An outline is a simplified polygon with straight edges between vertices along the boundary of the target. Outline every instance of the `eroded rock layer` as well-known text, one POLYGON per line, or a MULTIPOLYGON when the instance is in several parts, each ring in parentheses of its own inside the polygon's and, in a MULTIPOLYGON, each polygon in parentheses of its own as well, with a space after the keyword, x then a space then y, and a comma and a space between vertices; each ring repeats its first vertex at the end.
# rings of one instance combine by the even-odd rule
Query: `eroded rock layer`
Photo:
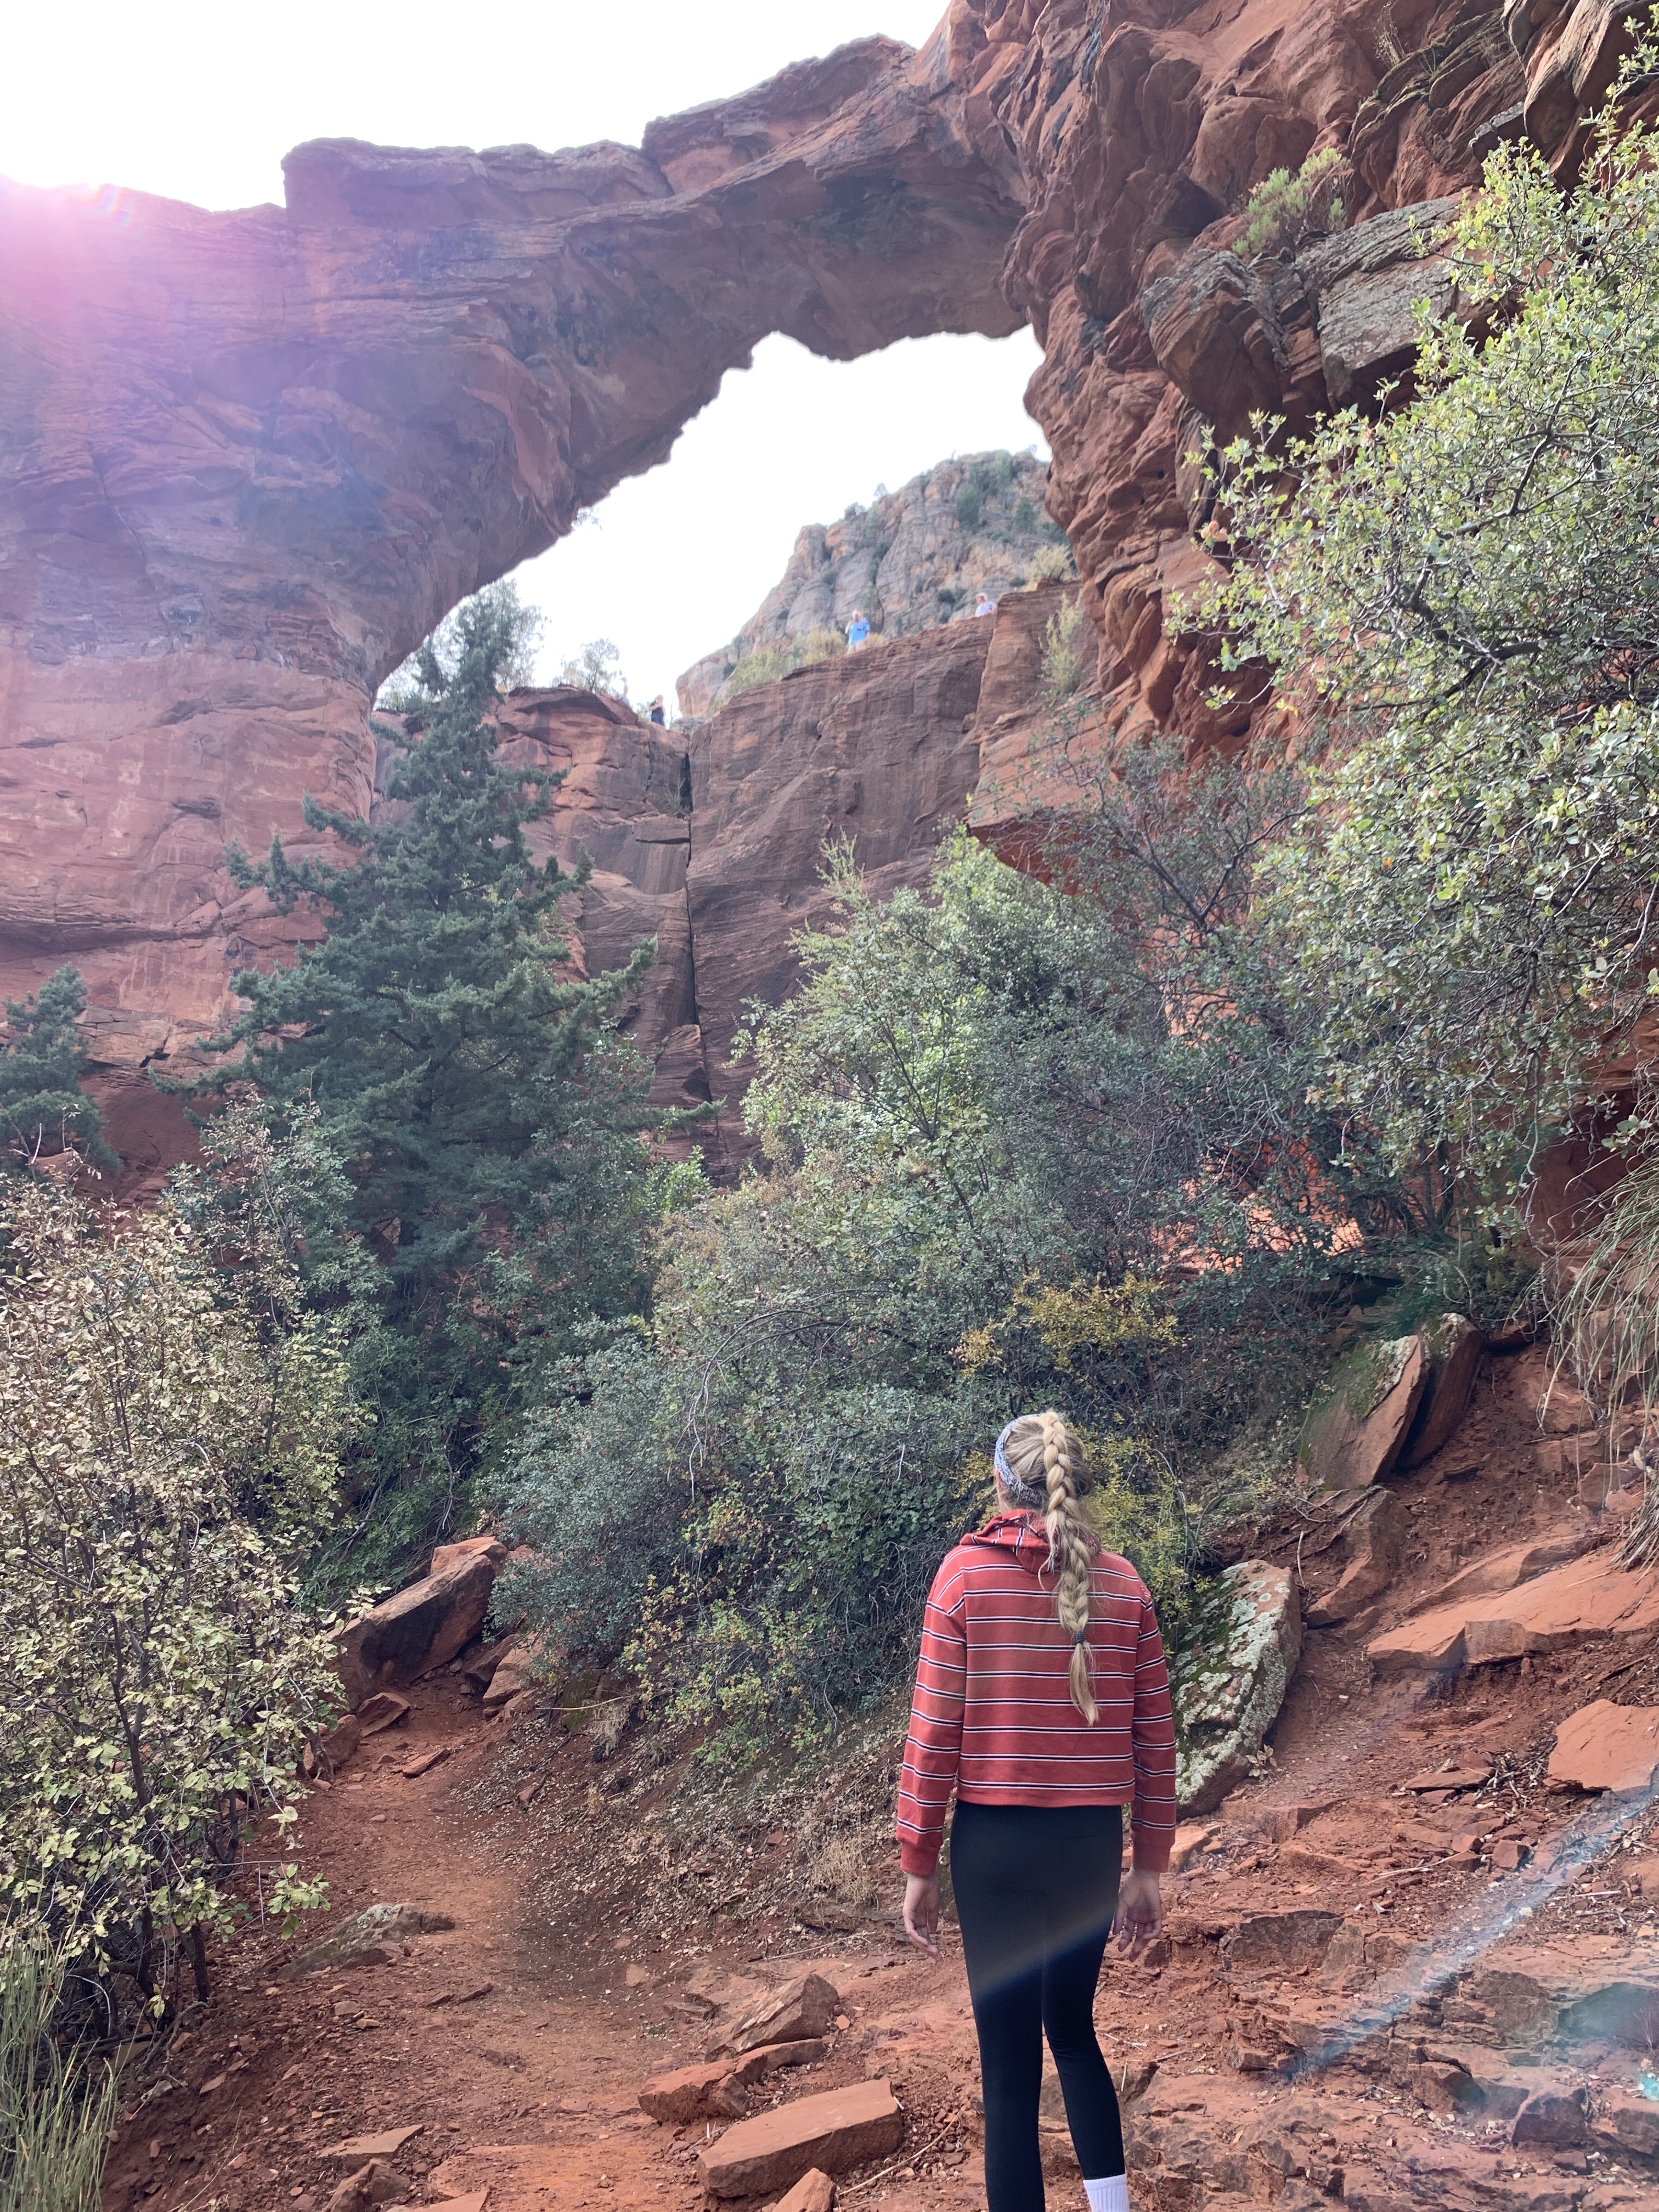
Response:
MULTIPOLYGON (((1028 398, 1054 448, 1048 509, 1068 530, 1100 648, 1100 744, 1164 726, 1200 742, 1237 735, 1243 718, 1212 710, 1204 667, 1169 625, 1171 595, 1198 580, 1202 488, 1187 458, 1205 422, 1228 431, 1261 406, 1303 420, 1327 404, 1364 404, 1408 357, 1415 301, 1451 301, 1445 227, 1490 147, 1524 133, 1567 175, 1629 41, 1631 11, 1605 0, 957 0, 922 51, 866 39, 739 96, 650 126, 641 147, 408 150, 328 141, 289 157, 286 205, 219 215, 121 191, 94 199, 0 186, 0 991, 27 992, 66 957, 87 975, 100 1085, 132 1107, 133 1142, 161 1156, 142 1068, 223 1019, 235 962, 282 957, 291 934, 223 872, 224 845, 299 836, 301 793, 362 809, 374 790, 368 708, 376 683, 459 597, 546 546, 622 477, 651 466, 762 336, 781 331, 838 358, 940 330, 1005 333, 1028 319, 1046 353, 1028 398), (1240 251, 1253 187, 1325 148, 1342 157, 1346 228, 1250 258, 1240 251)), ((747 890, 699 894, 695 842, 641 833, 611 915, 583 918, 589 957, 652 914, 685 848, 689 902, 706 897, 708 969, 754 934, 760 900, 810 896, 817 834, 769 848, 778 810, 747 771, 726 790, 710 754, 708 801, 756 860, 747 890)), ((1030 790, 1030 689, 976 721, 983 762, 947 749, 905 787, 918 823, 979 778, 975 821, 1012 851, 1030 790)), ((805 794, 828 744, 850 783, 894 771, 881 744, 915 672, 904 651, 880 662, 898 689, 858 722, 815 720, 797 689, 755 707, 790 755, 777 774, 805 794)), ((667 1036, 705 1027, 665 961, 652 986, 667 1036)), ((875 836, 872 865, 900 864, 875 836)))

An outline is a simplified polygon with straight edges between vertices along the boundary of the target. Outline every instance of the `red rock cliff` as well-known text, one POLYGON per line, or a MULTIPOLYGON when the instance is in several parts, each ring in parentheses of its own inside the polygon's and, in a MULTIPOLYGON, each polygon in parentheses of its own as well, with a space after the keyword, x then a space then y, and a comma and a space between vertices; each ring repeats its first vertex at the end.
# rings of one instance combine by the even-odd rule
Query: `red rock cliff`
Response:
MULTIPOLYGON (((652 465, 761 336, 780 330, 842 358, 931 331, 1036 329, 1046 353, 1029 398, 1054 449, 1048 506, 1071 533, 1100 647, 1107 725, 1217 734, 1191 655, 1165 629, 1168 593, 1198 573, 1190 533, 1199 491, 1183 459, 1199 422, 1366 398, 1408 347, 1411 301, 1444 283, 1401 210, 1433 239, 1491 143, 1528 131, 1566 171, 1628 35, 1613 0, 1510 0, 1503 9, 1395 0, 958 0, 922 51, 869 39, 734 99, 651 126, 641 148, 402 151, 333 141, 289 157, 286 206, 220 216, 120 191, 99 201, 0 186, 0 273, 8 309, 0 401, 0 990, 26 991, 65 957, 87 974, 103 1082, 139 1094, 138 1067, 221 1019, 232 962, 278 954, 282 932, 224 876, 222 847, 298 831, 300 793, 362 807, 374 787, 368 707, 376 682, 458 598, 545 546, 622 477, 652 465), (1245 199, 1268 171, 1328 145, 1348 161, 1351 228, 1269 264, 1236 253, 1245 199)), ((763 851, 769 817, 752 782, 729 794, 728 836, 763 851)), ((995 743, 1020 717, 1014 700, 975 732, 995 743)), ((860 732, 848 726, 836 770, 858 780, 860 732)), ((788 687, 777 742, 804 747, 788 687)), ((997 784, 979 807, 993 830, 1010 805, 997 784)))

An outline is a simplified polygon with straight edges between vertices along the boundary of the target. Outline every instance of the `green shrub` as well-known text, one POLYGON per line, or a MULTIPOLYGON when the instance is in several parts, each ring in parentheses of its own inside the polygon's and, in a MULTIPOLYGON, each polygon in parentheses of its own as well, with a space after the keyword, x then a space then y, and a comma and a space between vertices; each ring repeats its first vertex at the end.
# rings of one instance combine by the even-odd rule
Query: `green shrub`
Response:
POLYGON ((1342 229, 1347 218, 1340 188, 1348 174, 1346 156, 1334 146, 1309 157, 1294 174, 1285 168, 1276 169, 1251 192, 1246 209, 1249 220, 1237 249, 1247 259, 1297 246, 1311 237, 1342 229))
POLYGON ((954 511, 958 526, 964 531, 971 532, 977 529, 981 522, 982 508, 982 494, 978 482, 971 477, 961 485, 955 496, 954 511))
POLYGON ((776 644, 745 653, 737 662, 726 678, 718 697, 722 704, 748 691, 777 681, 790 672, 797 664, 793 650, 784 644, 776 644))
POLYGON ((721 705, 749 690, 781 680, 798 668, 846 654, 848 648, 845 635, 838 629, 825 628, 808 631, 792 641, 782 641, 751 650, 738 659, 718 695, 721 705))
POLYGON ((94 2003, 91 2018, 75 2002, 77 1993, 64 1951, 49 1946, 36 1931, 0 1923, 0 2212, 99 2212, 103 2172, 118 2103, 114 2070, 90 2049, 105 2028, 100 1990, 89 1984, 94 2003))
POLYGON ((595 1665, 623 1663, 662 1721, 704 1729, 708 1757, 744 1762, 778 1739, 804 1743, 887 1693, 914 1666, 914 1635, 933 1570, 976 1503, 983 1457, 1003 1420, 1036 1403, 1063 1404, 1090 1435, 1105 1474, 1102 1527, 1143 1568, 1179 1632, 1209 1516, 1238 1510, 1241 1484, 1221 1446, 1280 1413, 1305 1388, 1338 1218, 1318 1194, 1337 1133, 1306 1112, 1310 1062, 1243 926, 1255 853, 1283 814, 1232 769, 1178 782, 1161 756, 1099 807, 1056 823, 1054 870, 1079 884, 1070 897, 1003 866, 963 832, 942 854, 928 887, 876 902, 845 852, 829 856, 836 925, 799 938, 803 983, 781 1007, 754 1009, 757 1072, 744 1109, 774 1170, 668 1222, 651 1322, 573 1368, 503 1492, 502 1518, 544 1561, 503 1598, 595 1665), (1194 1258, 1177 1284, 1161 1280, 1171 1249, 1194 1258))
MULTIPOLYGON (((7 1601, 0 1612, 0 1686, 9 1719, 0 1748, 0 1911, 13 1926, 51 1927, 106 1953, 118 1948, 145 2001, 161 2008, 167 1946, 192 1928, 228 1925, 232 1910, 222 1889, 248 1824, 270 1808, 286 1820, 300 1744, 339 1706, 327 1624, 307 1619, 297 1601, 306 1563, 336 1510, 341 1440, 348 1426, 344 1356, 332 1326, 295 1314, 292 1297, 223 1302, 216 1260, 172 1206, 99 1224, 68 1198, 21 1182, 9 1195, 3 1225, 8 1272, 0 1279, 0 1553, 6 1560, 7 1601)), ((266 1881, 265 1899, 280 1914, 319 1900, 290 1864, 266 1881)))
MULTIPOLYGON (((536 658, 547 624, 541 609, 522 603, 514 580, 506 578, 462 601, 381 685, 375 702, 378 711, 389 714, 417 714, 454 673, 465 652, 467 626, 483 617, 500 625, 508 641, 495 675, 502 691, 534 683, 536 658)), ((599 641, 584 650, 590 654, 606 642, 599 641)), ((575 681, 567 671, 561 681, 575 681)), ((614 659, 615 647, 605 647, 614 659)))
POLYGON ((5 1000, 8 1040, 0 1052, 0 1173, 33 1168, 40 1158, 73 1149, 106 1172, 116 1172, 120 1164, 103 1137, 104 1115, 80 1085, 89 1056, 76 1023, 85 1006, 85 989, 79 970, 64 964, 21 1002, 5 1000))
POLYGON ((1038 519, 1037 511, 1030 496, 1023 494, 1015 504, 1012 518, 1012 526, 1016 532, 1030 534, 1036 529, 1038 519))
POLYGON ((563 663, 558 680, 563 685, 598 692, 620 698, 626 697, 627 680, 620 667, 618 650, 613 642, 603 637, 585 642, 577 656, 563 663))
POLYGON ((1058 609, 1045 625, 1042 653, 1040 686, 1042 696, 1052 705, 1058 706, 1081 690, 1093 673, 1096 658, 1094 634, 1079 598, 1072 599, 1058 609))
POLYGON ((1421 327, 1413 404, 1371 425, 1350 411, 1287 447, 1264 431, 1212 463, 1226 519, 1208 526, 1213 549, 1238 556, 1226 579, 1182 619, 1212 626, 1224 672, 1267 663, 1279 694, 1274 723, 1312 769, 1316 806, 1272 871, 1287 974, 1322 1017, 1323 1095, 1385 1135, 1399 1165, 1425 1162, 1489 1210, 1515 1206, 1541 1151, 1598 1091, 1597 1068, 1652 1001, 1659 842, 1659 664, 1649 645, 1656 611, 1651 516, 1659 510, 1659 182, 1652 132, 1604 127, 1595 155, 1565 198, 1534 149, 1507 145, 1488 160, 1486 190, 1462 214, 1455 252, 1470 288, 1507 306, 1498 327, 1482 339, 1455 320, 1421 327))
POLYGON ((1028 562, 1026 573, 1030 583, 1065 580, 1075 576, 1075 564, 1069 544, 1050 544, 1039 548, 1028 562))

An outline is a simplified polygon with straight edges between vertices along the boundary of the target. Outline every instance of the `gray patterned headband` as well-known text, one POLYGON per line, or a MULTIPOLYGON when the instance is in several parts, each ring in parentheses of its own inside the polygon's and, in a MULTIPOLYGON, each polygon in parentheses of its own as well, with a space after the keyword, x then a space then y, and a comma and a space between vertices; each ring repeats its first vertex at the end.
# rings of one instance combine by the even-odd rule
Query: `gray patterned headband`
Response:
POLYGON ((1047 1513, 1048 1498, 1018 1479, 1012 1472, 1006 1454, 1006 1439, 1020 1417, 1006 1425, 996 1442, 993 1456, 996 1471, 1012 1503, 1021 1510, 1047 1513))

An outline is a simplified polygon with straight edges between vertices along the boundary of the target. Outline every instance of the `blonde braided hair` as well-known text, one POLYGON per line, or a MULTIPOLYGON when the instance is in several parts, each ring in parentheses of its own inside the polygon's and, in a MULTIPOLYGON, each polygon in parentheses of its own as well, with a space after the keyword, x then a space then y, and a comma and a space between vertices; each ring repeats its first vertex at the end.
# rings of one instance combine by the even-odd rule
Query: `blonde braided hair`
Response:
POLYGON ((1087 1643, 1093 1565, 1097 1547, 1079 1510, 1079 1499, 1091 1486, 1085 1473, 1082 1449, 1060 1413, 1050 1408, 1012 1422, 1000 1438, 1001 1455, 1018 1488, 1047 1499, 1044 1522, 1048 1540, 1048 1568, 1055 1576, 1054 1595, 1058 1620, 1073 1639, 1069 1680, 1073 1703, 1089 1726, 1097 1723, 1099 1711, 1092 1692, 1091 1656, 1087 1643))

